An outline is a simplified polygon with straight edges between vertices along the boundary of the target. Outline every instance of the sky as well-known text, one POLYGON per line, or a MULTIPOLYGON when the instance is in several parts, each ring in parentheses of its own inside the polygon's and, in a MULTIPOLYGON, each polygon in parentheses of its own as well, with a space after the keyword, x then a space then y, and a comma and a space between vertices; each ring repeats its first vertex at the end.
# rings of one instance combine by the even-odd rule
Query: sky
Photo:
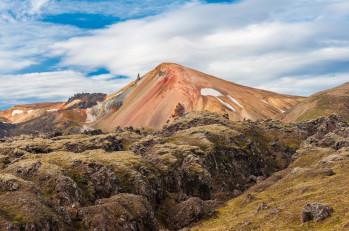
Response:
POLYGON ((349 81, 349 0, 343 0, 217 0, 79 0, 0 0, 0 109, 16 104, 50 101, 61 101, 78 92, 114 92, 136 77, 138 73, 144 74, 159 64, 165 62, 172 62, 184 65, 237 83, 287 94, 308 96, 318 91, 336 86, 349 81))

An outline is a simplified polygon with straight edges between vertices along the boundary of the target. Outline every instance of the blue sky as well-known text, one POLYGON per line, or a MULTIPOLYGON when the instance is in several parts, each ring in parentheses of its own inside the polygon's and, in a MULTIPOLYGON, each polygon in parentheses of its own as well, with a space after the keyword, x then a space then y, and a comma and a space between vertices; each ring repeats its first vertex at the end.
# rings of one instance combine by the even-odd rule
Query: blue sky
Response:
POLYGON ((138 73, 145 73, 162 62, 176 62, 220 77, 238 83, 289 94, 308 95, 320 90, 332 87, 349 81, 349 32, 349 2, 345 0, 296 0, 290 1, 268 0, 249 0, 229 1, 209 0, 205 1, 177 0, 169 1, 159 0, 0 0, 0 109, 19 103, 28 103, 40 101, 57 101, 64 100, 76 92, 113 92, 136 77, 138 73))

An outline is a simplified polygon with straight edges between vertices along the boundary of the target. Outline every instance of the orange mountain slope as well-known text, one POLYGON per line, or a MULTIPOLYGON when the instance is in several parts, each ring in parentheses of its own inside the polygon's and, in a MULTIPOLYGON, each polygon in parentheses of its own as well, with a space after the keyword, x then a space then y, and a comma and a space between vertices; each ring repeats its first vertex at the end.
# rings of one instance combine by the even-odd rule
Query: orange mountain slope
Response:
POLYGON ((301 97, 289 96, 243 86, 226 81, 180 65, 174 64, 166 63, 158 66, 141 78, 136 80, 119 91, 108 96, 105 101, 87 110, 87 121, 92 126, 109 132, 118 126, 127 126, 151 128, 159 129, 174 117, 176 106, 180 103, 184 108, 185 112, 206 110, 211 112, 228 113, 230 120, 236 120, 249 119, 253 120, 269 118, 276 118, 304 99, 301 97))
POLYGON ((0 119, 4 122, 13 123, 11 124, 16 124, 28 121, 39 117, 43 115, 51 112, 55 112, 59 110, 63 107, 63 103, 39 103, 35 104, 17 105, 3 111, 0 111, 0 119))

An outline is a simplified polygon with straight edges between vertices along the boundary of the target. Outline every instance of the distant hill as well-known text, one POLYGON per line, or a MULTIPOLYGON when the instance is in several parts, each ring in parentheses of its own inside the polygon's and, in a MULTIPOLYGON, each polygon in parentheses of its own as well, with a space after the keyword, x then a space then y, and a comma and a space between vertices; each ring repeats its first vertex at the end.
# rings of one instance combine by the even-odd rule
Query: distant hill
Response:
POLYGON ((349 122, 349 82, 338 87, 317 93, 309 97, 297 105, 289 111, 282 116, 282 120, 286 122, 298 122, 305 121, 317 118, 323 116, 327 116, 334 113, 342 117, 349 122))

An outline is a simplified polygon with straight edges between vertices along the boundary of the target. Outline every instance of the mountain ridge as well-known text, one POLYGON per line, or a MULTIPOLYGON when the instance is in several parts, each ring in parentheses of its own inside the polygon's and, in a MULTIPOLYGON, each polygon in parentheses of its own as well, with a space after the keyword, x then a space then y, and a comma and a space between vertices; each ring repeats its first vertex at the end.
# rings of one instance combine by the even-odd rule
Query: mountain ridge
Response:
MULTIPOLYGON (((180 108, 182 114, 194 111, 208 111, 226 115, 231 121, 238 121, 246 119, 254 120, 265 119, 278 119, 288 123, 308 120, 323 116, 327 116, 335 112, 347 120, 349 116, 346 104, 349 90, 349 83, 344 84, 338 87, 317 93, 309 97, 287 95, 241 85, 174 63, 162 63, 144 75, 131 82, 116 92, 107 95, 98 93, 88 94, 77 94, 65 102, 41 103, 22 105, 17 105, 9 109, 0 112, 0 122, 13 124, 25 129, 26 133, 32 128, 37 133, 60 130, 69 132, 88 129, 99 129, 109 132, 119 127, 130 127, 152 129, 160 129, 165 125, 173 121, 176 116, 176 110, 180 108), (322 108, 312 102, 313 98, 325 98, 326 103, 322 108), (309 111, 310 115, 300 119, 304 111, 309 111), (337 105, 344 105, 339 108, 332 108, 337 105), (52 121, 49 126, 44 123, 52 121), (312 113, 313 109, 319 113, 312 113)), ((20 134, 22 129, 14 133, 20 134)))

